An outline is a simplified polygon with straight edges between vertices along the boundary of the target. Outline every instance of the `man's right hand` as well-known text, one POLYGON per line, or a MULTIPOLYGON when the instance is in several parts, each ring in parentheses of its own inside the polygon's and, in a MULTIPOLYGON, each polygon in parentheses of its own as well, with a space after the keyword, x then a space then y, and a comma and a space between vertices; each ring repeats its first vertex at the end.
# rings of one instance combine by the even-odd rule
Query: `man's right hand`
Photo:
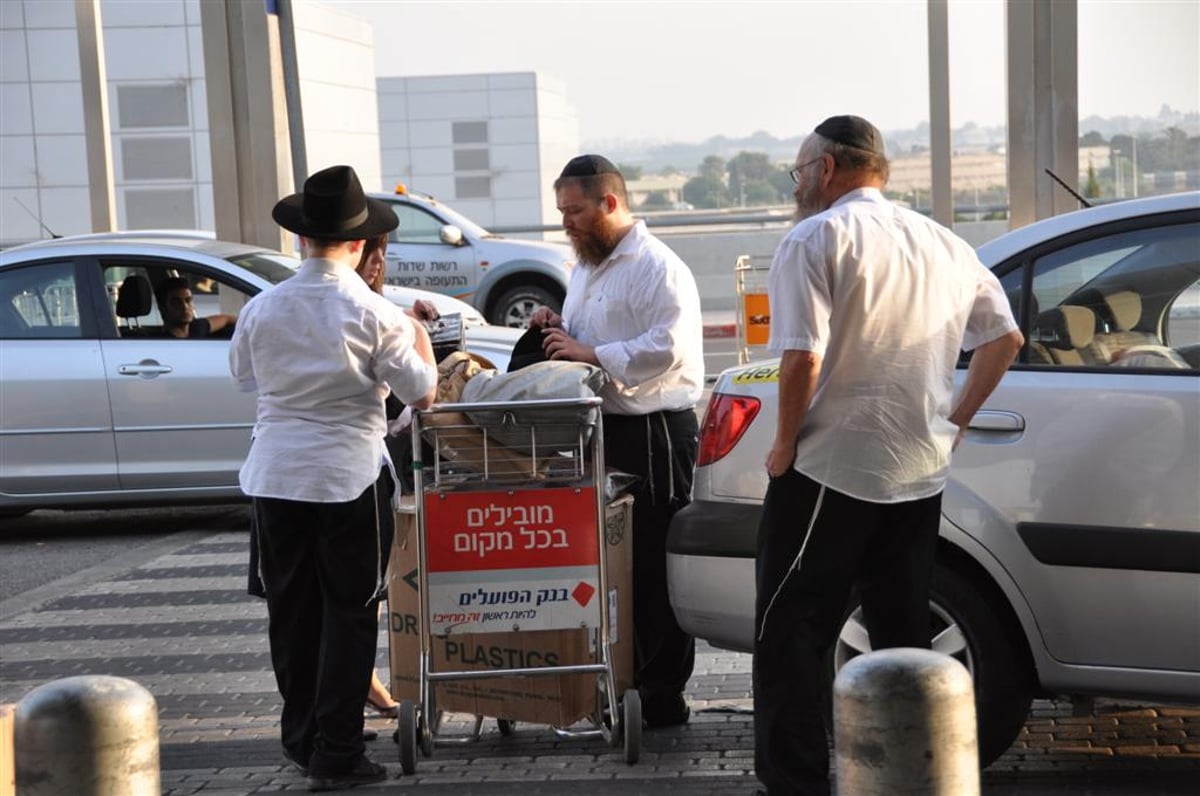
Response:
POLYGON ((539 327, 539 328, 556 327, 562 327, 562 317, 558 314, 548 307, 542 306, 537 309, 533 314, 530 320, 528 328, 539 327))
POLYGON ((796 448, 794 443, 780 443, 776 441, 768 453, 765 464, 769 478, 775 478, 787 472, 795 462, 796 454, 796 448))

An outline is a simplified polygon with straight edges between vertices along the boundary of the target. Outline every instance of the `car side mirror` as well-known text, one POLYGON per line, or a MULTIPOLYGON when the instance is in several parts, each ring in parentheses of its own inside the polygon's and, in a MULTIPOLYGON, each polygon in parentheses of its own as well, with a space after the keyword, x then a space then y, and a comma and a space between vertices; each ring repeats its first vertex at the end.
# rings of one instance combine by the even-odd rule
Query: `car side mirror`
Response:
POLYGON ((439 235, 441 241, 446 244, 454 246, 459 246, 464 245, 465 241, 461 229, 454 225, 445 225, 440 228, 439 235))

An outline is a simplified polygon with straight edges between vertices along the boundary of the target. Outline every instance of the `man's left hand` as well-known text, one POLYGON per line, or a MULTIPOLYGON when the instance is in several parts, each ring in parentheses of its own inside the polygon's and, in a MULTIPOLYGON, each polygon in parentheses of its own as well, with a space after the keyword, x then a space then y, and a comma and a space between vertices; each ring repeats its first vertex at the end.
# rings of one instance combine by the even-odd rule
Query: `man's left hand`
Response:
POLYGON ((547 358, 554 360, 567 360, 584 362, 595 365, 599 364, 593 347, 583 345, 571 337, 561 328, 545 328, 542 346, 547 358))
POLYGON ((412 310, 412 314, 416 319, 424 321, 430 321, 438 319, 440 315, 434 303, 424 299, 418 299, 413 305, 412 310))

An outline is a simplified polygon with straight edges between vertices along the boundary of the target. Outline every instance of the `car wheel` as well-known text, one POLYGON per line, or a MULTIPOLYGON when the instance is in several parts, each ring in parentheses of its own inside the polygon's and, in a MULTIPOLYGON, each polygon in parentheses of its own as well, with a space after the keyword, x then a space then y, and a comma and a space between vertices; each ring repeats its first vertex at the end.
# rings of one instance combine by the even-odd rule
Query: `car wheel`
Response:
POLYGON ((557 313, 562 311, 562 295, 537 285, 526 285, 509 289, 502 293, 491 306, 488 319, 491 324, 519 328, 526 328, 535 311, 542 306, 548 306, 557 313))
MULTIPOLYGON (((980 765, 985 768, 1009 748, 1026 721, 1032 700, 1033 676, 1019 646, 1011 640, 995 611, 965 578, 947 567, 937 566, 935 571, 930 600, 932 649, 954 657, 968 669, 974 679, 977 717, 980 765)), ((860 605, 856 603, 849 611, 830 656, 829 681, 849 661, 871 648, 860 605)))

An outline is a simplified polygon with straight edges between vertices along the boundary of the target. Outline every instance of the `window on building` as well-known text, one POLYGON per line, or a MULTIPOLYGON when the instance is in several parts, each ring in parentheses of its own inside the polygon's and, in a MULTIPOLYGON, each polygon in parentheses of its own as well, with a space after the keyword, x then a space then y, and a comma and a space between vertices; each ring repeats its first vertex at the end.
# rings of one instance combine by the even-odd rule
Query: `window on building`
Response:
POLYGON ((129 85, 117 87, 117 108, 120 128, 155 127, 185 127, 189 125, 188 93, 186 83, 162 85, 129 85))
POLYGON ((488 123, 484 121, 477 121, 473 122, 452 122, 452 143, 456 145, 463 144, 471 144, 488 143, 488 123))
POLYGON ((491 177, 456 177, 455 181, 456 199, 491 198, 491 177))
POLYGON ((193 175, 191 139, 187 137, 155 137, 153 138, 125 138, 121 140, 122 160, 122 170, 125 180, 160 179, 191 179, 193 175))
POLYGON ((454 154, 454 171, 487 171, 490 167, 490 151, 486 149, 455 149, 454 154))

